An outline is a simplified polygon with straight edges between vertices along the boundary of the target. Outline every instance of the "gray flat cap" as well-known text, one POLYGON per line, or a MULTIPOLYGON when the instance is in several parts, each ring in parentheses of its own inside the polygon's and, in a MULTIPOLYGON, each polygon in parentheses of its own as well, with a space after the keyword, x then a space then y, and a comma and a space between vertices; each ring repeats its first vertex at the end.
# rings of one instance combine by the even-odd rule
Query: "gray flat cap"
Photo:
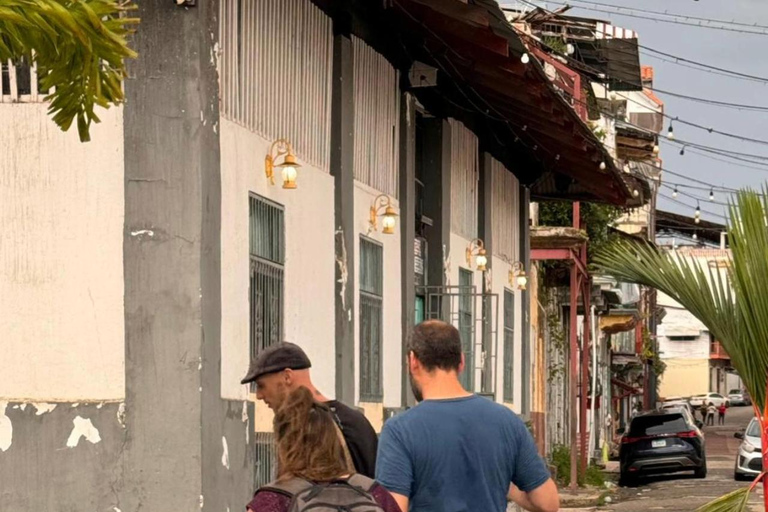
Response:
POLYGON ((288 369, 297 370, 306 369, 311 367, 311 362, 303 350, 297 345, 287 342, 282 342, 267 348, 251 361, 247 375, 241 380, 241 384, 246 384, 254 381, 264 375, 281 371, 288 369))

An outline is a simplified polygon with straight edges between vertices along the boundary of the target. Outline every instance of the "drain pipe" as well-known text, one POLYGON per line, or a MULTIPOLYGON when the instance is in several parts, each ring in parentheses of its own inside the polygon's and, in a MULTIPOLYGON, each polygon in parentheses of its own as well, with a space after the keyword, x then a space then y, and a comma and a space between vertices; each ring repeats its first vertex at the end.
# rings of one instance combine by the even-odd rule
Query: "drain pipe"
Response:
MULTIPOLYGON (((592 351, 593 358, 592 363, 592 379, 590 411, 590 422, 588 450, 591 450, 593 454, 596 447, 592 448, 596 440, 596 434, 595 430, 597 423, 595 420, 595 407, 598 367, 597 368, 598 356, 597 356, 599 345, 596 332, 595 311, 595 307, 593 304, 590 309, 592 337, 593 342, 592 351)), ((592 457, 588 452, 588 460, 592 458, 592 457)))

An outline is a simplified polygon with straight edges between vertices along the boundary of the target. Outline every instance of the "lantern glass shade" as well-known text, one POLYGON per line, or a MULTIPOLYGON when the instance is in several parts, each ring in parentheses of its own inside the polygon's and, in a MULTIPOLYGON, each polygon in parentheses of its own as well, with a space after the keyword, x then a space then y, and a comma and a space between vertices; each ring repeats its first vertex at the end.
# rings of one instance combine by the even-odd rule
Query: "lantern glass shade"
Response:
POLYGON ((391 214, 388 212, 384 214, 382 219, 383 233, 386 234, 393 234, 396 224, 396 215, 391 214))
POLYGON ((487 257, 484 250, 477 255, 476 259, 477 269, 482 272, 486 271, 487 269, 487 257))
POLYGON ((528 280, 526 275, 522 274, 516 277, 516 283, 519 290, 526 290, 526 288, 528 280))
POLYGON ((297 188, 296 182, 297 174, 297 170, 296 166, 292 165, 282 165, 283 189, 293 189, 297 188))

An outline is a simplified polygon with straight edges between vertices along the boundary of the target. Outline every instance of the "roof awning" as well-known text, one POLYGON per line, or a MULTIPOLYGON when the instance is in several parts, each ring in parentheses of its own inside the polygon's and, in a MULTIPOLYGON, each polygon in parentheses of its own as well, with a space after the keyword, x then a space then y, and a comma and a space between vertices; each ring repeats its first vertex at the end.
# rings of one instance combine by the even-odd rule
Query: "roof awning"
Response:
MULTIPOLYGON (((352 3, 344 15, 353 15, 352 31, 392 60, 397 60, 401 70, 416 60, 438 68, 437 87, 418 87, 411 91, 432 114, 458 119, 481 135, 485 150, 507 166, 525 184, 530 185, 546 175, 560 176, 555 198, 604 202, 623 206, 634 197, 607 150, 573 108, 555 89, 536 58, 531 57, 527 65, 521 62, 521 55, 529 52, 494 0, 475 0, 472 5, 456 0, 391 0, 382 4, 376 2, 352 3)), ((313 0, 324 8, 339 11, 330 0, 313 0)), ((533 187, 533 195, 547 198, 552 196, 533 187)))

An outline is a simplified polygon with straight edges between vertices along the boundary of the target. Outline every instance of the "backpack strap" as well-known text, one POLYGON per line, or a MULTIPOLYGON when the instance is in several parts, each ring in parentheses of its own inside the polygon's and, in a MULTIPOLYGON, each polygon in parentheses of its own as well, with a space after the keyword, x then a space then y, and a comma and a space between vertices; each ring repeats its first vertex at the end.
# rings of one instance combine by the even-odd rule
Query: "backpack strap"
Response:
POLYGON ((299 494, 308 490, 315 486, 315 484, 304 479, 300 478, 293 478, 281 481, 275 481, 258 489, 256 494, 263 491, 267 491, 277 493, 292 498, 299 494))
POLYGON ((356 473, 347 479, 347 482, 350 486, 355 487, 364 491, 367 493, 370 493, 372 489, 376 484, 375 480, 372 479, 364 475, 356 473))

